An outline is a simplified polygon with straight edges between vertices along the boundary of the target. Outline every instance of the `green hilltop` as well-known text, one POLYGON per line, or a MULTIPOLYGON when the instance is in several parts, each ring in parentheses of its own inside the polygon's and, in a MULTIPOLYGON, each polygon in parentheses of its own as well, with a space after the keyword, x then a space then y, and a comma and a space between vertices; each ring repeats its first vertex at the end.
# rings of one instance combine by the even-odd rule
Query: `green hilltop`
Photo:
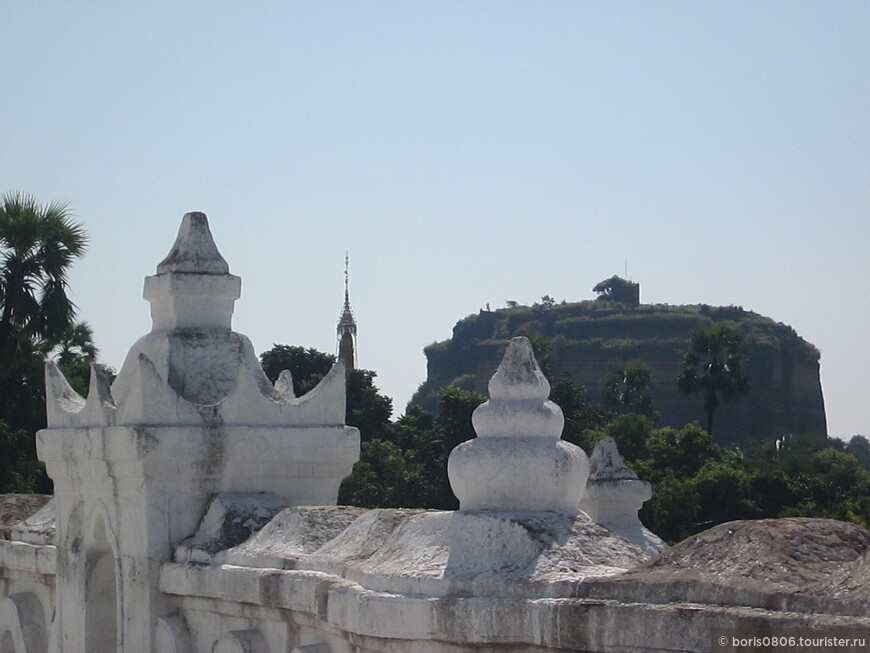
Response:
POLYGON ((717 414, 717 441, 734 444, 751 438, 789 434, 826 434, 826 419, 819 373, 819 350, 798 335, 792 327, 736 306, 641 304, 635 300, 615 301, 609 293, 597 299, 575 303, 556 303, 546 295, 540 304, 529 306, 511 305, 504 309, 484 310, 460 320, 453 329, 453 338, 425 347, 429 375, 410 402, 433 411, 444 388, 452 385, 486 394, 488 381, 496 368, 509 338, 520 335, 531 337, 541 364, 550 377, 567 372, 586 387, 591 400, 600 400, 603 382, 610 364, 642 359, 652 369, 654 386, 650 394, 663 426, 680 426, 695 420, 703 422, 703 400, 681 394, 675 385, 692 331, 719 321, 729 321, 743 332, 750 351, 747 370, 751 388, 748 395, 722 405, 717 414))

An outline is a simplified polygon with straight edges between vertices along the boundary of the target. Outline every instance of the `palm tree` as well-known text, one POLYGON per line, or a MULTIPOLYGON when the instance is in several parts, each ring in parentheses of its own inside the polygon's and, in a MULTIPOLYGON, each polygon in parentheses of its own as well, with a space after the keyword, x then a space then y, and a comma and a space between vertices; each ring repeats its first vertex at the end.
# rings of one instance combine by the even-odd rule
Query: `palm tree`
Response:
POLYGON ((56 347, 55 359, 58 365, 70 365, 83 361, 88 364, 96 361, 99 350, 93 342, 93 332, 91 327, 87 322, 81 321, 71 325, 56 347))
POLYGON ((712 436, 714 414, 721 400, 727 400, 745 395, 749 390, 749 382, 742 370, 747 359, 747 349, 742 333, 728 322, 718 322, 694 332, 691 337, 690 342, 677 383, 679 390, 686 394, 703 394, 705 398, 704 408, 707 414, 707 430, 712 436))
POLYGON ((646 362, 635 359, 623 364, 611 364, 604 381, 602 401, 607 408, 616 412, 637 412, 652 418, 655 412, 648 392, 654 386, 652 371, 646 362))
POLYGON ((24 192, 5 193, 0 200, 0 419, 6 417, 25 369, 30 369, 37 349, 56 346, 71 328, 76 308, 67 295, 67 272, 73 262, 84 254, 87 246, 87 235, 82 225, 75 221, 66 203, 55 201, 43 207, 32 196, 24 192))

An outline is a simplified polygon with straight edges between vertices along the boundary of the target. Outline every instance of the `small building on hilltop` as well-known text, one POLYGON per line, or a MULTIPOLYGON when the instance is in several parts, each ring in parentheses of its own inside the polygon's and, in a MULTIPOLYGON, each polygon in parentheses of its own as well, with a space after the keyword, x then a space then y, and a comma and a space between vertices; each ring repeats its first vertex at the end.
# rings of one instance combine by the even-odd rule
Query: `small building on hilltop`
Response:
POLYGON ((599 283, 593 287, 593 291, 599 294, 598 300, 619 302, 632 306, 638 306, 640 303, 640 284, 623 279, 616 275, 599 283))

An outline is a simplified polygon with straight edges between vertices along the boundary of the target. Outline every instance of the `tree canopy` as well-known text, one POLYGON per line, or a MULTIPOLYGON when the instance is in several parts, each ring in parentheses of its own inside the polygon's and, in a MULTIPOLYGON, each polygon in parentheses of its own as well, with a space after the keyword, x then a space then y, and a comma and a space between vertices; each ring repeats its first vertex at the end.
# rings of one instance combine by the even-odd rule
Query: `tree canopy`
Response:
POLYGON ((637 304, 639 300, 639 285, 615 275, 605 280, 600 282, 593 287, 593 292, 598 293, 598 300, 612 301, 621 302, 629 304, 637 304))

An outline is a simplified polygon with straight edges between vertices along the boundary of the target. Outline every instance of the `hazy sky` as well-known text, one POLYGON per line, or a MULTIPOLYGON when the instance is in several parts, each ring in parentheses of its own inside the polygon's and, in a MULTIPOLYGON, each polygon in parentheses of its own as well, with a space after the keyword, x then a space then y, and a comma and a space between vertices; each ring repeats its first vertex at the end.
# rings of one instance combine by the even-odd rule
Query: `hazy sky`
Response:
POLYGON ((258 353, 280 342, 335 352, 335 327, 342 305, 344 254, 351 253, 351 299, 359 324, 359 358, 400 412, 426 374, 423 346, 448 338, 456 321, 490 303, 494 309, 512 300, 531 304, 545 294, 572 302, 592 297, 592 285, 627 268, 645 303, 740 305, 791 325, 822 352, 821 372, 831 435, 869 434, 870 304, 870 2, 862 1, 636 2, 123 2, 29 2, 0 3, 0 191, 26 190, 44 201, 67 199, 91 235, 90 252, 71 272, 72 297, 95 331, 104 362, 118 368, 128 347, 151 327, 141 284, 169 250, 184 212, 207 212, 218 246, 243 285, 233 327, 251 338, 258 353))

